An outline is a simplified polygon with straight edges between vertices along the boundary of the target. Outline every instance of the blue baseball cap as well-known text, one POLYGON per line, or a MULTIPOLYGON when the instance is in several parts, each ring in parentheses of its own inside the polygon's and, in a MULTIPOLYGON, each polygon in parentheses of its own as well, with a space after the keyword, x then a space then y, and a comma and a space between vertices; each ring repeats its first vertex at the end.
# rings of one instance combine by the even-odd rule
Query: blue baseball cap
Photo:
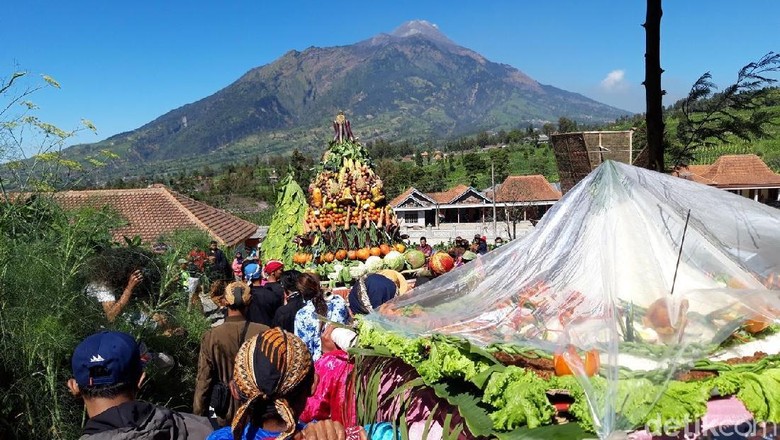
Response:
POLYGON ((126 333, 111 331, 102 331, 86 338, 75 349, 72 358, 72 369, 73 375, 79 387, 89 387, 97 385, 136 384, 142 375, 143 367, 139 347, 134 338, 126 333))
POLYGON ((250 263, 245 266, 244 271, 245 278, 248 280, 255 280, 261 278, 262 272, 259 264, 254 263, 250 263))

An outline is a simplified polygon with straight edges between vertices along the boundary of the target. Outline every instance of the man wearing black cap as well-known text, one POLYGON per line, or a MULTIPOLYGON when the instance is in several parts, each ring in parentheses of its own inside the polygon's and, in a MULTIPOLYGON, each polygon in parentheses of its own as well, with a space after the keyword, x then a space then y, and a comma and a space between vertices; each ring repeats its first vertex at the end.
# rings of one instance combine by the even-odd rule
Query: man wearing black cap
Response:
POLYGON ((242 343, 256 336, 270 327, 264 325, 247 321, 245 317, 245 312, 251 300, 250 287, 244 282, 232 282, 225 288, 224 303, 227 308, 227 316, 223 324, 213 328, 204 334, 201 341, 197 378, 193 402, 193 413, 197 415, 208 415, 209 405, 213 408, 219 425, 224 426, 230 423, 237 406, 230 396, 228 385, 232 377, 235 357, 242 343), (225 392, 227 406, 222 406, 220 392, 225 392), (224 389, 220 390, 223 385, 224 389))
POLYGON ((103 331, 86 338, 76 347, 71 361, 73 377, 66 382, 72 394, 83 399, 89 419, 85 425, 82 440, 158 438, 189 440, 206 438, 213 428, 205 418, 174 411, 135 399, 144 375, 139 347, 133 337, 124 333, 112 331, 103 331))
POLYGON ((283 264, 279 261, 275 260, 271 260, 264 266, 263 271, 267 277, 265 284, 258 274, 256 268, 248 277, 251 282, 251 291, 252 299, 246 314, 247 320, 269 326, 271 326, 275 313, 284 304, 284 291, 282 287, 278 282, 280 276, 283 270, 283 264))

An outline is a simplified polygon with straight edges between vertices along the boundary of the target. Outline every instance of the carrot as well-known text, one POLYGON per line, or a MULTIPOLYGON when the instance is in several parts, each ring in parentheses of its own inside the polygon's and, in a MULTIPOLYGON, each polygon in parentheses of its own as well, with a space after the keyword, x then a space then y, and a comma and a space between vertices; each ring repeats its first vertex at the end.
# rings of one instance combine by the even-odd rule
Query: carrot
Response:
POLYGON ((319 219, 315 217, 316 224, 317 224, 321 232, 325 232, 326 230, 325 226, 323 224, 319 219))
POLYGON ((377 224, 377 228, 381 228, 383 224, 384 220, 384 210, 381 210, 381 208, 378 214, 377 224))
POLYGON ((362 228, 363 216, 363 210, 359 208, 358 207, 359 213, 357 227, 358 229, 362 228))

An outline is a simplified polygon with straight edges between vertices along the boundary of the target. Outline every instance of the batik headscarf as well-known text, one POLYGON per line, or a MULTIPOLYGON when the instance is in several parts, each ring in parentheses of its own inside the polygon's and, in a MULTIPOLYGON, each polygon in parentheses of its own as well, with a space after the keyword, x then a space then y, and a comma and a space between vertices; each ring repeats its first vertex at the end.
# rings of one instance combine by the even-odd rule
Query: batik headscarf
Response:
POLYGON ((296 427, 296 418, 288 401, 289 393, 294 390, 312 374, 312 363, 310 354, 304 342, 296 336, 278 328, 274 328, 266 331, 244 343, 237 352, 233 378, 244 401, 237 411, 232 422, 232 432, 235 439, 240 439, 255 402, 265 401, 271 403, 286 425, 286 429, 276 438, 285 439, 294 434, 296 427))

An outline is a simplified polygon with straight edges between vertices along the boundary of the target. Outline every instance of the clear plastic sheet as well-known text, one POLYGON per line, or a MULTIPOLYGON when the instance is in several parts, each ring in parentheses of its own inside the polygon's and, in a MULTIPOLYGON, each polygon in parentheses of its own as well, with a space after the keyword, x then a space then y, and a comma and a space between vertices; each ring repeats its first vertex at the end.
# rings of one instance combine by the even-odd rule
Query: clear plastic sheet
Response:
POLYGON ((619 418, 618 383, 622 371, 661 371, 661 382, 672 380, 674 371, 708 355, 748 319, 773 320, 780 312, 777 278, 780 271, 780 211, 726 191, 608 160, 579 183, 547 213, 534 231, 398 298, 367 318, 386 328, 411 336, 439 333, 460 336, 482 346, 503 342, 535 347, 563 356, 583 385, 599 436, 605 438, 626 428, 619 418), (601 361, 600 375, 608 384, 596 390, 576 354, 596 349, 601 361))

